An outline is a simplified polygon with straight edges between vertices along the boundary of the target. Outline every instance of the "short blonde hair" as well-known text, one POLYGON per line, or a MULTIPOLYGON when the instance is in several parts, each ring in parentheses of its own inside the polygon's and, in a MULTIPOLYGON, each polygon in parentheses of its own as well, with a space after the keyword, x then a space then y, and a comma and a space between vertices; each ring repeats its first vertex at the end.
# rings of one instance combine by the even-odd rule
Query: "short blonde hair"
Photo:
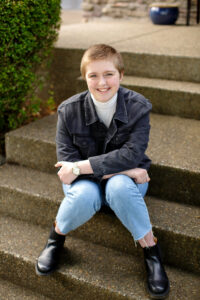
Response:
POLYGON ((120 75, 124 72, 124 65, 123 60, 121 55, 117 50, 110 46, 105 44, 95 44, 87 49, 84 54, 81 61, 80 68, 81 74, 84 79, 85 79, 87 65, 91 62, 97 60, 108 60, 106 59, 112 60, 117 70, 119 71, 120 75))

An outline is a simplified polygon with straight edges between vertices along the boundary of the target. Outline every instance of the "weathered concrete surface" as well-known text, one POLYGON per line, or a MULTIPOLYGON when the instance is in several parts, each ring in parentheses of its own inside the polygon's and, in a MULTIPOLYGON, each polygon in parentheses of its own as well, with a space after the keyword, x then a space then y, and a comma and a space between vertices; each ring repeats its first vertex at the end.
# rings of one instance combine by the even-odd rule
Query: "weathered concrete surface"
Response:
POLYGON ((83 50, 76 49, 70 50, 72 49, 65 49, 57 48, 54 50, 53 61, 51 67, 50 76, 51 80, 49 83, 53 89, 54 93, 54 98, 58 104, 69 97, 76 93, 76 80, 79 75, 80 77, 80 64, 81 58, 83 54, 83 50))
MULTIPOLYGON (((147 78, 131 76, 124 76, 122 82, 122 86, 140 93, 150 100, 153 106, 152 111, 159 114, 174 115, 182 117, 190 118, 195 119, 200 119, 200 84, 189 82, 184 82, 168 80, 147 78)), ((78 93, 87 89, 87 86, 85 81, 79 77, 77 80, 77 93, 78 93)))
POLYGON ((57 119, 57 115, 55 114, 32 123, 19 129, 9 132, 6 136, 6 157, 7 161, 12 162, 19 163, 26 166, 41 170, 48 171, 56 172, 54 165, 56 162, 55 135, 56 125, 57 119))
MULTIPOLYGON (((184 201, 188 203, 194 203, 198 205, 200 202, 200 188, 199 184, 200 176, 200 153, 199 149, 200 141, 200 122, 196 120, 178 118, 174 117, 151 114, 151 132, 149 146, 147 152, 152 160, 151 174, 152 182, 151 194, 178 201, 184 201)), ((16 163, 47 172, 56 172, 54 165, 56 161, 55 146, 55 136, 57 116, 56 114, 11 132, 6 135, 6 149, 7 161, 16 163)))
POLYGON ((177 117, 167 116, 163 116, 155 114, 152 114, 150 120, 151 126, 150 141, 149 146, 147 152, 152 159, 153 163, 174 168, 178 168, 186 170, 193 172, 200 172, 200 153, 199 149, 200 143, 200 122, 196 120, 185 119, 177 117))
MULTIPOLYGON (((48 234, 46 230, 36 226, 26 224, 7 218, 0 217, 0 235, 1 239, 0 248, 0 257, 2 262, 0 271, 0 275, 21 285, 25 285, 33 289, 37 288, 38 292, 54 299, 136 299, 140 299, 144 300, 149 298, 145 291, 145 277, 142 259, 140 260, 130 255, 125 255, 117 251, 69 237, 67 238, 66 243, 67 248, 63 256, 61 269, 52 276, 43 278, 36 276, 34 268, 35 261, 44 245, 48 234)), ((199 296, 199 289, 200 277, 167 267, 166 269, 171 282, 171 292, 168 299, 190 299, 197 300, 199 296), (187 285, 182 283, 187 281, 187 285)))
MULTIPOLYGON (((194 172, 200 172, 200 151, 199 153, 200 138, 199 134, 200 130, 200 122, 195 120, 185 119, 169 116, 164 116, 155 114, 151 114, 151 131, 149 147, 147 152, 151 157, 154 164, 187 170, 194 172)), ((55 170, 54 165, 56 161, 55 156, 55 138, 57 115, 55 114, 32 123, 19 129, 9 132, 6 136, 6 154, 7 160, 26 165, 32 167, 32 163, 36 164, 36 168, 45 170, 42 164, 51 165, 51 169, 55 170), (29 148, 24 147, 25 143, 29 144, 29 148), (46 143, 47 145, 45 149, 42 148, 46 143)))
MULTIPOLYGON (((82 23, 63 25, 60 30, 59 38, 56 44, 56 49, 71 49, 72 52, 79 49, 82 51, 92 44, 99 43, 107 43, 117 48, 122 54, 124 58, 125 64, 126 75, 130 75, 154 78, 161 78, 174 80, 200 82, 200 76, 199 72, 200 66, 200 53, 199 30, 199 26, 156 26, 148 22, 142 23, 137 20, 132 21, 114 22, 109 21, 82 23)), ((57 56, 53 69, 61 78, 63 70, 67 65, 63 64, 61 69, 58 62, 59 58, 57 56), (58 64, 57 69, 54 66, 58 64)), ((74 55, 74 60, 76 59, 74 55)))
POLYGON ((126 87, 142 94, 152 102, 153 108, 154 113, 170 115, 175 115, 188 118, 196 119, 200 119, 200 84, 187 82, 181 82, 169 80, 156 79, 146 78, 142 78, 129 76, 125 76, 123 82, 122 80, 122 85, 126 87))
POLYGON ((103 43, 114 44, 120 51, 131 52, 134 50, 139 53, 167 54, 174 56, 179 56, 200 57, 199 25, 189 27, 185 26, 165 26, 159 25, 155 26, 151 21, 141 22, 136 19, 131 20, 124 20, 118 21, 112 20, 97 20, 86 23, 80 22, 81 23, 62 25, 61 27, 58 40, 55 46, 61 48, 65 47, 83 49, 95 43, 103 43))
MULTIPOLYGON (((0 169, 0 276, 16 283, 30 288, 53 299, 110 299, 149 299, 144 288, 145 283, 141 249, 134 247, 133 239, 113 214, 107 211, 101 212, 67 238, 65 253, 63 257, 63 264, 59 272, 47 278, 41 278, 35 275, 34 263, 46 241, 48 231, 35 224, 50 227, 55 215, 63 194, 54 167, 56 161, 55 148, 55 135, 56 115, 7 134, 7 160, 52 173, 47 174, 19 166, 3 165, 0 169), (27 221, 24 224, 16 219, 27 221), (77 239, 82 237, 83 241, 77 239)), ((121 50, 125 63, 127 75, 145 77, 150 77, 143 80, 142 92, 151 92, 151 97, 161 87, 164 94, 159 90, 159 95, 170 99, 172 92, 176 91, 177 99, 189 94, 193 97, 191 103, 187 102, 187 108, 191 108, 190 115, 196 118, 194 103, 198 103, 198 85, 187 83, 157 81, 158 85, 149 78, 163 78, 172 80, 200 82, 199 26, 190 27, 170 26, 159 27, 148 23, 140 24, 134 21, 130 23, 107 22, 103 24, 96 22, 84 24, 77 20, 72 21, 80 23, 62 28, 54 55, 50 85, 54 85, 55 97, 58 103, 76 92, 76 79, 79 75, 79 63, 84 50, 92 43, 106 42, 121 50)), ((149 150, 153 163, 150 172, 151 177, 150 194, 181 203, 168 202, 150 197, 146 198, 155 233, 164 249, 165 261, 172 265, 184 268, 193 272, 199 272, 200 268, 199 245, 200 241, 199 222, 200 187, 199 152, 199 121, 151 115, 152 133, 149 150), (183 201, 191 205, 183 205, 183 201), (199 205, 194 208, 191 204, 199 205)), ((199 299, 200 277, 171 268, 167 268, 172 290, 168 299, 199 299)), ((163 112, 178 109, 184 116, 186 106, 177 107, 173 101, 163 107, 163 112)), ((11 287, 7 295, 12 296, 11 287)), ((200 109, 195 105, 197 115, 200 109)), ((153 104, 156 109, 156 99, 153 104)), ((36 299, 42 299, 41 295, 36 299)))
POLYGON ((3 300, 49 300, 51 299, 39 294, 35 291, 34 292, 23 287, 21 287, 7 281, 0 279, 0 299, 3 300))
POLYGON ((108 43, 112 45, 122 52, 125 65, 125 75, 153 78, 183 81, 200 82, 200 55, 199 26, 164 26, 154 25, 147 19, 142 23, 138 19, 128 20, 114 20, 96 19, 84 24, 80 14, 76 12, 65 11, 62 17, 62 24, 58 40, 55 46, 54 57, 50 73, 51 79, 49 82, 54 91, 54 97, 57 103, 58 103, 72 95, 76 92, 75 85, 76 78, 80 75, 79 65, 84 51, 87 47, 95 43, 108 43))
MULTIPOLYGON (((199 73, 200 65, 200 59, 188 57, 180 57, 164 55, 147 54, 135 53, 134 51, 131 53, 126 52, 122 53, 125 65, 125 75, 132 76, 158 79, 177 80, 175 81, 193 82, 200 83, 200 77, 199 73)), ((84 50, 76 48, 71 49, 69 48, 56 48, 54 52, 54 58, 51 70, 51 84, 54 90, 54 96, 57 103, 59 103, 76 93, 76 80, 80 75, 80 71, 79 66, 84 50)))
POLYGON ((51 223, 54 221, 58 207, 64 195, 62 189, 61 183, 56 174, 51 174, 45 173, 32 169, 25 168, 20 166, 6 164, 2 167, 0 167, 0 209, 1 213, 29 222, 43 226, 51 226, 51 223))
MULTIPOLYGON (((46 173, 14 165, 6 165, 0 168, 0 213, 6 215, 31 223, 50 227, 55 218, 60 203, 63 198, 63 194, 60 183, 56 175, 46 173)), ((199 251, 200 245, 200 207, 190 206, 153 198, 148 196, 146 200, 151 217, 152 223, 157 235, 162 239, 163 248, 167 249, 166 254, 166 261, 169 263, 181 268, 200 273, 200 255, 199 251), (180 247, 184 250, 179 251, 180 247)), ((130 234, 121 224, 111 211, 107 211, 107 213, 103 212, 99 213, 87 223, 71 234, 80 238, 125 252, 130 254, 139 255, 138 251, 134 246, 133 240, 130 234)))
POLYGON ((5 163, 6 159, 4 156, 0 154, 0 165, 3 165, 5 163))

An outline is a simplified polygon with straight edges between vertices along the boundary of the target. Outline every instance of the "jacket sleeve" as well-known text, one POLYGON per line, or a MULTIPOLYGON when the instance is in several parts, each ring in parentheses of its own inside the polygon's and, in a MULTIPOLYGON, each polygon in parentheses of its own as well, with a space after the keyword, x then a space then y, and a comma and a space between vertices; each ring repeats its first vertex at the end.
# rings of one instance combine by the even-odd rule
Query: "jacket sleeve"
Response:
POLYGON ((144 156, 144 154, 148 145, 150 128, 149 119, 149 112, 141 117, 134 125, 128 139, 121 148, 112 151, 108 153, 97 156, 91 157, 89 159, 90 162, 95 175, 100 176, 116 173, 126 170, 138 167, 144 156))
POLYGON ((57 160, 60 161, 66 161, 73 162, 81 160, 81 156, 78 150, 73 144, 72 138, 68 130, 64 120, 64 115, 62 110, 58 109, 58 119, 57 123, 56 140, 56 144, 57 160))
MULTIPOLYGON (((56 144, 57 160, 59 161, 63 161, 74 162, 82 160, 82 158, 80 154, 78 149, 74 146, 71 135, 70 134, 65 123, 63 111, 62 111, 58 109, 58 119, 57 123, 56 140, 56 144)), ((101 179, 101 176, 95 176, 95 174, 86 174, 84 175, 80 175, 77 179, 77 180, 82 179, 88 179, 97 182, 101 179)))

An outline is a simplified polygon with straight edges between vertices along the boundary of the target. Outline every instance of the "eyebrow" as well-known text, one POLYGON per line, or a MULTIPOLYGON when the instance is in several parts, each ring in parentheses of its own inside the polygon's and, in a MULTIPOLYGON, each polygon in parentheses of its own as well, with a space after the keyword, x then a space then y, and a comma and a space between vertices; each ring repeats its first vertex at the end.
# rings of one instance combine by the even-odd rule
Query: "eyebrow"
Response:
MULTIPOLYGON (((115 70, 107 70, 102 73, 114 73, 117 71, 115 70)), ((87 74, 89 75, 98 74, 98 72, 91 72, 89 73, 87 74)))

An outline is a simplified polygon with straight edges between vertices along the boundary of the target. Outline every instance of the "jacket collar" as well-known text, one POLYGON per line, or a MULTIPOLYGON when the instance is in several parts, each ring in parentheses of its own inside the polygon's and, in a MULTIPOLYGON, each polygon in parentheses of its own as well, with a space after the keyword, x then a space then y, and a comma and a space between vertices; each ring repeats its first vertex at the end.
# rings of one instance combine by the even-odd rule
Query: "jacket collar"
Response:
POLYGON ((98 121, 99 120, 97 114, 91 97, 90 92, 88 92, 85 99, 84 104, 85 115, 86 125, 90 125, 98 121))
MULTIPOLYGON (((117 120, 121 121, 123 123, 128 123, 128 116, 124 98, 121 87, 120 87, 118 91, 117 105, 115 114, 114 115, 114 119, 117 120)), ((97 115, 91 96, 89 91, 86 96, 84 104, 85 114, 86 125, 90 125, 98 121, 99 120, 97 115)))
POLYGON ((123 123, 128 123, 128 117, 127 110, 124 97, 122 92, 122 88, 120 87, 118 91, 117 105, 116 110, 114 117, 114 119, 116 119, 122 122, 123 123))

